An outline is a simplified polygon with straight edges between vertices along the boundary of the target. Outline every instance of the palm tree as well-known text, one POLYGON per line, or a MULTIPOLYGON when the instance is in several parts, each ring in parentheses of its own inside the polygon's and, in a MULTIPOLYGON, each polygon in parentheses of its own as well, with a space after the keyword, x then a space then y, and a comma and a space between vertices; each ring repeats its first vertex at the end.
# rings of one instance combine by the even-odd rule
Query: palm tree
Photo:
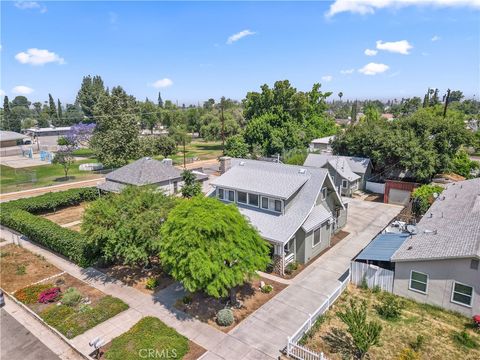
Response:
POLYGON ((339 92, 338 95, 338 96, 340 99, 341 102, 341 98, 343 97, 343 92, 339 92))

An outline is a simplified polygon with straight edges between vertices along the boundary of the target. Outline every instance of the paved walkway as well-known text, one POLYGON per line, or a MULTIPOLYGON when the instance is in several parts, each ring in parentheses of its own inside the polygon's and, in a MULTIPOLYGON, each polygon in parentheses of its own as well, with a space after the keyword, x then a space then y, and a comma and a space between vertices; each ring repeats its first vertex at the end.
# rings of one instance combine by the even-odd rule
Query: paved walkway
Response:
MULTIPOLYGON (((232 346, 243 344, 247 344, 274 359, 280 355, 279 351, 285 347, 287 342, 287 337, 292 335, 340 284, 339 278, 349 267, 351 259, 369 243, 400 211, 403 207, 357 200, 352 200, 349 205, 348 216, 348 224, 344 230, 350 233, 347 237, 311 264, 293 279, 288 287, 252 314, 229 333, 230 337, 222 341, 219 345, 228 344, 232 346)), ((218 359, 215 353, 207 353, 202 360, 218 359)), ((228 359, 242 359, 231 355, 228 359)))
POLYGON ((68 345, 24 309, 5 296, 6 305, 1 311, 1 354, 0 358, 4 359, 41 360, 51 360, 57 358, 64 360, 84 360, 84 358, 77 353, 68 345))

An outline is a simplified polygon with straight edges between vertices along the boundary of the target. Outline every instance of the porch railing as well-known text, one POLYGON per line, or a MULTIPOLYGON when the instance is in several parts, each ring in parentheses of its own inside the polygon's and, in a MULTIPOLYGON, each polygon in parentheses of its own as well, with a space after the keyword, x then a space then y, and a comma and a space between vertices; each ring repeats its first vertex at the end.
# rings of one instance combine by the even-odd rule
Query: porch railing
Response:
POLYGON ((294 261, 295 255, 294 253, 289 253, 291 254, 286 255, 284 260, 284 264, 286 265, 294 261))

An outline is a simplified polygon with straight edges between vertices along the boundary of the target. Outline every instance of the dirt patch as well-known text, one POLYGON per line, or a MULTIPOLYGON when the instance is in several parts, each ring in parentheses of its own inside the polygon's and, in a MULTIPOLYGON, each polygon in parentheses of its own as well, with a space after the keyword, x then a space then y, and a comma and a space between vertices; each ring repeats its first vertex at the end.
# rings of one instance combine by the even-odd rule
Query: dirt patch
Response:
POLYGON ((185 305, 181 298, 174 306, 199 320, 209 324, 224 332, 228 332, 237 325, 244 319, 284 289, 287 285, 283 284, 264 278, 260 278, 246 284, 241 287, 238 291, 237 298, 242 305, 240 308, 232 308, 235 320, 234 324, 228 327, 222 327, 217 324, 215 320, 217 312, 229 305, 229 299, 217 299, 200 292, 191 295, 191 302, 185 305), (263 293, 260 289, 260 281, 273 286, 273 290, 269 293, 263 293))
POLYGON ((98 270, 142 292, 147 294, 151 294, 165 288, 174 283, 174 280, 163 271, 158 263, 157 259, 152 262, 152 269, 146 270, 140 266, 114 265, 106 268, 98 267, 98 270), (152 290, 146 289, 145 285, 149 278, 156 278, 158 285, 152 290))
POLYGON ((10 293, 15 291, 51 276, 61 273, 62 271, 51 264, 47 261, 41 255, 37 255, 17 245, 11 244, 0 247, 0 286, 6 291, 10 293))
POLYGON ((351 285, 348 289, 325 315, 323 322, 315 333, 305 341, 306 347, 315 351, 324 353, 328 359, 343 359, 342 352, 346 353, 351 345, 349 337, 346 333, 346 325, 337 317, 336 312, 346 305, 350 299, 365 300, 368 306, 368 319, 380 322, 383 328, 380 340, 380 346, 372 347, 369 352, 370 359, 395 359, 416 340, 418 335, 424 336, 424 343, 419 353, 419 359, 431 360, 452 359, 466 359, 471 360, 480 358, 480 349, 467 349, 455 343, 452 338, 454 331, 460 332, 465 329, 476 341, 480 343, 480 335, 468 327, 470 319, 451 312, 405 299, 405 307, 399 320, 388 321, 379 316, 374 307, 380 300, 381 293, 374 293, 369 290, 363 290, 351 285))
POLYGON ((365 201, 376 202, 383 203, 384 201, 384 195, 382 194, 370 194, 363 200, 365 201))
POLYGON ((83 203, 76 206, 72 206, 64 208, 55 212, 43 214, 41 216, 47 219, 60 225, 63 225, 82 220, 83 214, 85 210, 87 203, 83 203))

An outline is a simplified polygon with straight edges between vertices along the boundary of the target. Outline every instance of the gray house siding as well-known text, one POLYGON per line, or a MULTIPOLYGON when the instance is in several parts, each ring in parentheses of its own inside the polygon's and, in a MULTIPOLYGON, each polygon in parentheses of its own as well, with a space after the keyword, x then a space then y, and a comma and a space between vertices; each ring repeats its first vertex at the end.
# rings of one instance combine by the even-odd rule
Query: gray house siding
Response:
POLYGON ((335 187, 341 195, 346 196, 351 196, 354 191, 361 187, 362 179, 362 174, 356 173, 357 175, 361 176, 361 179, 352 181, 347 180, 339 174, 331 164, 327 163, 324 167, 327 169, 334 182, 335 187), (347 184, 347 187, 343 187, 343 180, 346 180, 347 184))
POLYGON ((362 173, 354 172, 361 177, 359 185, 359 189, 364 190, 365 190, 366 186, 366 182, 369 178, 370 179, 372 172, 372 166, 370 161, 369 163, 365 172, 366 173, 362 173))
POLYGON ((394 288, 393 292, 398 295, 411 298, 419 302, 435 305, 454 311, 461 313, 469 317, 474 315, 480 313, 480 269, 471 269, 471 259, 448 259, 444 260, 426 260, 411 262, 395 262, 394 288), (452 302, 452 292, 455 281, 469 286, 473 287, 472 307, 469 307, 452 302), (427 293, 425 294, 409 289, 411 270, 420 272, 428 275, 427 289, 427 293))

